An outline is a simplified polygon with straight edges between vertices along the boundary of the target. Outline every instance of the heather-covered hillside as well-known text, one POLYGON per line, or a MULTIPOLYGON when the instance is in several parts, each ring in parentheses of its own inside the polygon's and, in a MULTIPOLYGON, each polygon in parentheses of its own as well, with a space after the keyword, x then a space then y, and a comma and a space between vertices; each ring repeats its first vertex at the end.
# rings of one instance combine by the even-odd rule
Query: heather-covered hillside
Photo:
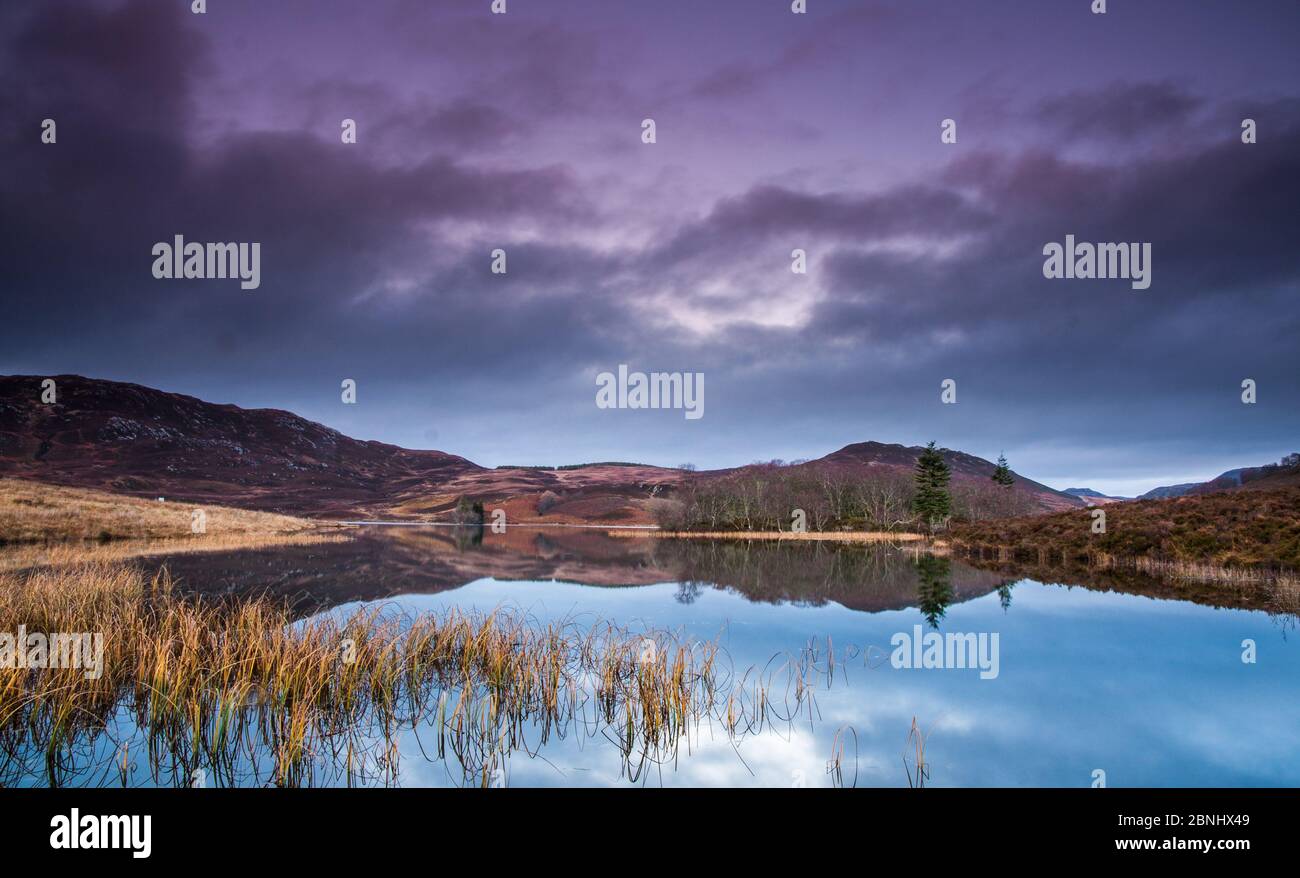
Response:
POLYGON ((1225 491, 1167 499, 1134 501, 1105 506, 1105 533, 1092 533, 1092 510, 959 524, 952 531, 953 542, 967 547, 1005 549, 1017 555, 1036 556, 1041 552, 1078 560, 1100 555, 1189 564, 1209 564, 1228 567, 1300 570, 1300 487, 1287 487, 1275 490, 1225 491))

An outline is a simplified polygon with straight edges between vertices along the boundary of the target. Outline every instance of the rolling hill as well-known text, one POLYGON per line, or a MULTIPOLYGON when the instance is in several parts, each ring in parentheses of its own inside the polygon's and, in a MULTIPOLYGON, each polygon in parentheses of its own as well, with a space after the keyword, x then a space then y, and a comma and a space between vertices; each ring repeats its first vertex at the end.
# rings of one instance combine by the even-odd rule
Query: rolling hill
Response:
POLYGON ((1051 515, 956 524, 949 537, 956 545, 974 550, 991 549, 1008 556, 1026 559, 1049 557, 1063 562, 1090 562, 1101 557, 1178 564, 1266 570, 1300 570, 1300 486, 1281 486, 1256 492, 1217 491, 1166 499, 1127 501, 1107 508, 1105 533, 1094 533, 1090 512, 1064 512, 1051 515))
MULTIPOLYGON (((358 440, 284 410, 239 408, 133 384, 65 375, 55 377, 59 394, 53 404, 41 402, 41 376, 0 376, 0 475, 142 497, 156 497, 326 518, 426 518, 448 514, 462 497, 503 507, 510 519, 621 524, 651 523, 653 501, 671 495, 684 479, 713 479, 744 471, 746 467, 694 473, 652 465, 605 463, 551 469, 534 467, 485 468, 465 458, 435 450, 411 450, 380 442, 358 440)), ((797 467, 819 467, 862 476, 883 471, 909 475, 921 447, 863 441, 797 467)), ((1016 475, 1015 490, 1040 512, 1081 507, 1084 501, 1016 475)), ((995 468, 993 462, 945 448, 955 483, 986 484, 995 468)))
MULTIPOLYGON (((910 475, 923 448, 919 446, 907 446, 874 442, 864 442, 849 445, 818 460, 808 462, 805 466, 832 466, 853 471, 879 469, 883 468, 910 475)), ((967 484, 984 486, 990 484, 996 465, 990 461, 962 452, 949 449, 940 449, 951 471, 953 485, 967 484)), ((1085 505, 1081 499, 1026 478, 1013 472, 1013 490, 1029 499, 1039 511, 1055 511, 1080 507, 1085 505)))
POLYGON ((1227 471, 1209 481, 1158 487, 1141 495, 1136 499, 1161 499, 1210 493, 1218 491, 1242 489, 1251 490, 1269 490, 1300 485, 1300 453, 1288 455, 1278 462, 1259 466, 1238 468, 1227 471))

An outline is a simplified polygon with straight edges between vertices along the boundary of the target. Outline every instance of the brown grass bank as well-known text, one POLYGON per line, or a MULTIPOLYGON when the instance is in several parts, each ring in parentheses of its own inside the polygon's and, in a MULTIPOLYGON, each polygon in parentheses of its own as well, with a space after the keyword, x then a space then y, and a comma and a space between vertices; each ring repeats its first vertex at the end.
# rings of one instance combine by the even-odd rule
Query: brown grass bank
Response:
POLYGON ((300 533, 334 524, 332 523, 228 507, 140 499, 93 490, 55 486, 15 479, 0 479, 0 544, 132 539, 187 539, 201 537, 221 537, 278 535, 300 533), (203 534, 195 534, 195 511, 202 512, 203 534))
POLYGON ((97 563, 117 562, 166 556, 260 550, 281 547, 294 547, 346 542, 352 538, 350 534, 330 532, 305 531, 296 533, 274 534, 211 534, 159 539, 129 539, 89 542, 23 543, 0 546, 0 572, 12 572, 44 567, 63 567, 97 563))
POLYGON ((1118 503, 1105 506, 1105 533, 1093 533, 1093 509, 1031 517, 956 524, 946 539, 958 552, 1035 563, 1083 564, 1094 567, 1130 568, 1155 575, 1231 583, 1272 581, 1294 583, 1300 570, 1300 487, 1274 491, 1231 491, 1168 499, 1118 503))

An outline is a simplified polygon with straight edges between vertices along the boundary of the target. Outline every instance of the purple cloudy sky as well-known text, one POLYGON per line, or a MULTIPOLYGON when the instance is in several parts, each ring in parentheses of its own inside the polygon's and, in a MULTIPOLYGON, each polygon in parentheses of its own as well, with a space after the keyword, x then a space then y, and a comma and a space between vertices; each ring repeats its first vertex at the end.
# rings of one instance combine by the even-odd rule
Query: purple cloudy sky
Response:
POLYGON ((85 375, 133 381, 222 402, 289 409, 358 437, 456 452, 486 465, 617 459, 707 467, 818 456, 854 441, 937 442, 990 458, 1005 450, 1015 470, 1048 483, 1129 494, 1300 451, 1300 210, 1300 5, 1292 0, 1111 0, 1108 15, 1091 15, 1088 0, 809 0, 808 15, 791 15, 788 0, 509 0, 506 16, 488 14, 489 0, 209 0, 207 15, 191 15, 188 0, 9 2, 0 7, 2 297, 0 373, 85 375), (1041 247, 1070 233, 1083 240, 1152 242, 1153 285, 1140 293, 1123 281, 1045 281, 1041 247), (705 416, 595 408, 595 375, 622 362, 638 369, 705 373, 705 416), (154 280, 150 247, 179 233, 194 241, 260 241, 263 284, 251 293, 232 281, 154 280), (509 275, 491 275, 489 252, 507 249, 509 275), (958 120, 958 144, 940 144, 940 119, 958 120), (790 273, 791 249, 808 250, 809 274, 790 273), (358 380, 358 405, 340 403, 341 379, 358 380), (1240 403, 1241 379, 1258 381, 1259 404, 1240 403), (942 379, 957 379, 958 405, 940 404, 942 379), (358 121, 358 144, 340 144, 341 119, 358 121), (1258 120, 1259 143, 1239 142, 1244 117, 1258 120), (58 143, 40 144, 41 119, 57 120, 58 143), (658 143, 640 143, 644 117, 657 120, 658 143))

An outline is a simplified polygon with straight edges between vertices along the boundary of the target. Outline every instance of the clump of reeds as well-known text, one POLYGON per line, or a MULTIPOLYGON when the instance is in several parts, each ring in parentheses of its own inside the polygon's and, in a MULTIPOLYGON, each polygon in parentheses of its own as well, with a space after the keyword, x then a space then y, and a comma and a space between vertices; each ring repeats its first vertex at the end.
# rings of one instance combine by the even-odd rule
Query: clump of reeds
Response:
POLYGON ((1133 559, 1118 559, 1111 556, 1103 556, 1099 561, 1099 566, 1123 566, 1127 564, 1140 571, 1151 575, 1197 582, 1217 583, 1246 586, 1260 584, 1272 585, 1294 589, 1300 582, 1300 576, 1291 571, 1263 568, 1243 568, 1191 562, 1159 560, 1141 557, 1133 559))
POLYGON ((543 624, 506 612, 408 617, 379 608, 294 622, 284 606, 267 599, 203 603, 177 595, 165 570, 150 579, 131 566, 92 564, 0 576, 0 631, 103 633, 102 673, 93 680, 83 668, 48 669, 0 668, 0 782, 95 783, 94 771, 125 781, 136 752, 144 751, 154 783, 186 783, 199 771, 214 783, 306 784, 334 778, 349 783, 396 779, 397 731, 432 722, 437 756, 454 756, 467 778, 486 783, 509 751, 534 749, 575 726, 597 724, 618 742, 631 773, 670 754, 680 738, 720 703, 711 643, 679 643, 666 634, 634 634, 610 625, 543 624), (110 730, 131 728, 132 742, 115 741, 110 730))
MULTIPOLYGON (((671 761, 702 725, 719 729, 734 742, 776 725, 821 721, 815 690, 845 674, 858 652, 852 647, 838 656, 829 640, 740 671, 713 643, 680 639, 666 632, 634 632, 608 623, 546 622, 508 611, 408 616, 389 604, 295 620, 285 604, 267 598, 209 601, 179 595, 165 569, 150 578, 133 566, 101 562, 0 574, 0 632, 101 632, 104 652, 98 677, 81 668, 0 668, 0 784, 130 784, 295 785, 395 783, 399 775, 399 735, 413 733, 424 756, 444 761, 460 783, 497 784, 511 753, 535 754, 554 737, 601 734, 619 749, 626 778, 637 782, 647 770, 671 761)), ((841 729, 834 742, 831 773, 837 785, 856 783, 856 739, 841 729), (855 762, 851 776, 841 768, 846 756, 855 762)), ((923 782, 929 771, 918 746, 915 780, 923 782)))
POLYGON ((908 763, 908 754, 905 750, 903 757, 903 763, 907 776, 909 787, 916 789, 923 789, 930 776, 930 768, 925 756, 925 746, 928 733, 922 732, 914 716, 908 737, 907 746, 913 751, 911 755, 912 763, 908 763))

